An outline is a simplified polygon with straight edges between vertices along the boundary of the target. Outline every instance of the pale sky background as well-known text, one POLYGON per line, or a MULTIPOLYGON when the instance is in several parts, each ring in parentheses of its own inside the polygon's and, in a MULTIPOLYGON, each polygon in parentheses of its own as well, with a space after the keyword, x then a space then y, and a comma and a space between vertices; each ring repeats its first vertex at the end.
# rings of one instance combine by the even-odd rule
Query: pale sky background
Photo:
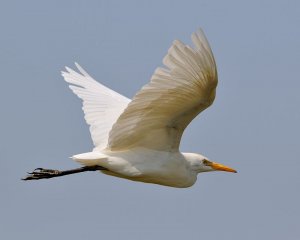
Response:
POLYGON ((300 240, 300 126, 300 81, 299 77, 300 61, 300 1, 264 1, 260 0, 246 1, 127 1, 1 1, 0 3, 0 67, 1 71, 0 180, 0 239, 41 239, 45 240, 62 239, 80 240, 85 239, 160 239, 251 240, 255 239, 300 240), (199 152, 218 162, 226 164, 237 169, 239 174, 219 173, 200 174, 196 185, 187 189, 177 189, 128 181, 94 173, 87 173, 36 182, 23 182, 19 179, 36 167, 64 169, 78 167, 68 157, 74 154, 90 151, 92 146, 88 129, 83 117, 80 100, 69 90, 59 73, 65 65, 72 67, 77 60, 93 77, 107 86, 129 97, 133 96, 150 78, 155 68, 162 65, 162 59, 175 38, 191 44, 190 35, 199 27, 203 28, 212 47, 218 66, 219 84, 215 103, 191 124, 184 135, 181 150, 187 152, 199 152))

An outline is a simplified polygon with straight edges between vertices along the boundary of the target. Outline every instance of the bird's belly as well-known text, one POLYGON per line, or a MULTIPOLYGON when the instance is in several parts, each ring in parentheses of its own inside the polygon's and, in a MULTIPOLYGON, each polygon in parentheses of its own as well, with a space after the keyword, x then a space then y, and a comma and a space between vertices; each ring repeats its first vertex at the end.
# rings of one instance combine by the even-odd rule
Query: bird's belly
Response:
POLYGON ((140 182, 156 184, 180 188, 186 188, 191 186, 195 183, 197 176, 192 174, 193 175, 177 170, 176 172, 167 170, 162 168, 158 171, 151 171, 149 170, 133 174, 126 172, 107 171, 101 171, 105 174, 134 181, 138 181, 140 182))
POLYGON ((181 188, 186 188, 191 186, 195 183, 196 179, 196 176, 194 179, 182 178, 176 178, 167 176, 157 175, 145 175, 131 176, 125 175, 110 171, 102 171, 102 173, 112 176, 140 182, 149 183, 167 186, 181 188))
POLYGON ((177 176, 169 176, 163 175, 165 176, 159 175, 151 175, 153 176, 147 175, 143 175, 145 176, 139 176, 134 179, 131 179, 131 180, 143 182, 148 183, 150 183, 162 185, 173 187, 182 188, 186 188, 192 186, 195 182, 195 180, 191 180, 191 179, 186 177, 184 178, 181 176, 175 177, 177 176))

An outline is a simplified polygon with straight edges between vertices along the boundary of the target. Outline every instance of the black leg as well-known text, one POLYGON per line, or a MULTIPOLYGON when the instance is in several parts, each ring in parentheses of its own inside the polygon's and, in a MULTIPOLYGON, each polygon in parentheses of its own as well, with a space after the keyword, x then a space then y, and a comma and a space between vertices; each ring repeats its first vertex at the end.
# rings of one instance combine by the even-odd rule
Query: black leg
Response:
POLYGON ((27 176, 24 178, 21 179, 25 181, 29 180, 33 180, 46 179, 56 177, 73 174, 83 172, 90 171, 105 170, 109 170, 105 168, 100 166, 84 166, 84 167, 68 170, 63 171, 57 170, 40 168, 36 168, 33 172, 29 172, 27 176))

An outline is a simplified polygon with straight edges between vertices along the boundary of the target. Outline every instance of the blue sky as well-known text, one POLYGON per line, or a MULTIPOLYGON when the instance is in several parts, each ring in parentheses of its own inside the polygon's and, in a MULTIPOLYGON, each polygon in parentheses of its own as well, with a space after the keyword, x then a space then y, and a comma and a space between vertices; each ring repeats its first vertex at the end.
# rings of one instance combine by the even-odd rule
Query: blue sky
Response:
POLYGON ((1 103, 0 148, 0 184, 1 194, 0 239, 51 239, 55 238, 66 239, 215 239, 229 240, 238 239, 299 239, 300 235, 300 179, 299 112, 300 94, 299 68, 300 60, 299 46, 300 40, 300 5, 299 1, 147 1, 2 1, 0 9, 0 25, 1 33, 0 58, 2 90, 0 96, 1 103), (81 102, 68 88, 59 73, 65 65, 74 67, 74 61, 78 62, 98 81, 130 98, 149 80, 155 68, 162 65, 162 59, 175 38, 191 44, 190 35, 199 27, 203 28, 211 45, 218 65, 219 82, 215 104, 195 119, 185 132, 180 149, 185 152, 200 152, 213 160, 233 167, 238 170, 239 174, 219 173, 206 173, 198 176, 198 182, 190 189, 177 189, 128 181, 94 173, 89 173, 36 182, 23 182, 19 180, 26 172, 38 167, 65 169, 77 167, 68 157, 74 154, 90 151, 93 147, 81 108, 81 102))

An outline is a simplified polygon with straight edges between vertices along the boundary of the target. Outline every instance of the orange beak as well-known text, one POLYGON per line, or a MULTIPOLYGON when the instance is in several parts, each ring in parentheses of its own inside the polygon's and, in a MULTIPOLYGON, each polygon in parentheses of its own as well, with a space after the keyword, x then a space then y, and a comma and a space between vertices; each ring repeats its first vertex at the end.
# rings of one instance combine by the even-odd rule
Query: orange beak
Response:
POLYGON ((211 162, 210 166, 214 169, 218 171, 223 171, 237 173, 237 172, 236 170, 224 165, 218 163, 212 162, 211 162))

